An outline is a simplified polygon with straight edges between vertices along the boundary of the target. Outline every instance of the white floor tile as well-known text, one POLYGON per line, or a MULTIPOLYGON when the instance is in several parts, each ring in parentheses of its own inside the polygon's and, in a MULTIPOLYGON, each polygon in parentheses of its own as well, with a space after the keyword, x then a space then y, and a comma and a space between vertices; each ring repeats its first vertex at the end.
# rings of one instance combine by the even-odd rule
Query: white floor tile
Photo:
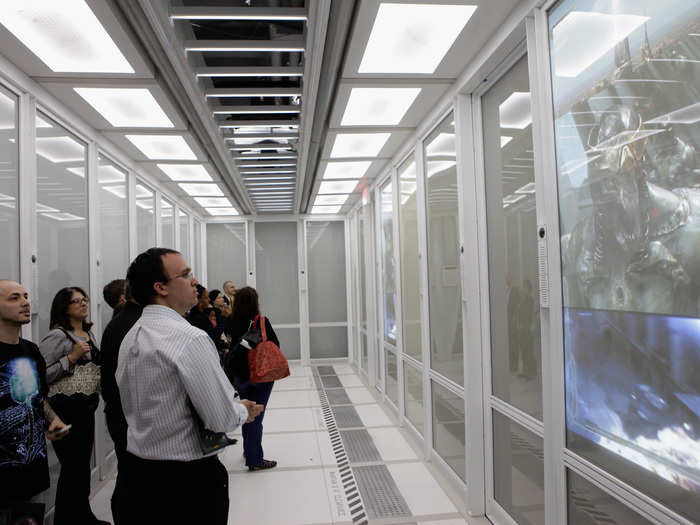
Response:
POLYGON ((275 382, 274 390, 304 390, 315 389, 316 387, 311 376, 291 376, 275 382))
POLYGON ((328 523, 332 521, 326 485, 326 472, 320 469, 284 471, 261 471, 230 475, 229 487, 231 504, 229 514, 229 524, 251 523, 257 525, 328 523))
POLYGON ((355 388, 350 388, 346 389, 346 393, 353 404, 359 404, 376 403, 376 400, 368 389, 363 387, 359 387, 355 388))
MULTIPOLYGON (((265 459, 272 459, 278 461, 278 467, 293 468, 321 466, 322 460, 317 437, 318 432, 305 432, 303 433, 263 434, 263 446, 265 459)), ((247 471, 243 456, 243 444, 240 440, 238 444, 226 448, 218 457, 230 472, 247 471)))
POLYGON ((449 520, 426 521, 422 521, 420 525, 468 525, 469 522, 463 519, 447 519, 449 520))
POLYGON ((359 405, 355 407, 356 410, 365 427, 391 426, 395 425, 389 418, 383 410, 378 404, 374 404, 370 405, 359 405))
POLYGON ((266 410, 263 426, 265 432, 285 432, 308 431, 322 430, 320 409, 306 408, 273 409, 266 410))
POLYGON ((329 434, 326 432, 319 432, 318 437, 318 442, 321 458, 323 465, 330 466, 334 466, 337 464, 336 459, 331 443, 329 434))
POLYGON ((389 464, 387 466, 410 509, 414 516, 434 514, 457 513, 457 509, 436 481, 431 473, 422 462, 410 463, 389 464))
POLYGON ((346 364, 334 364, 333 367, 337 375, 351 375, 356 373, 355 371, 350 365, 346 364))
POLYGON ((327 492, 329 496, 329 501, 330 509, 334 523, 343 522, 351 522, 352 518, 340 477, 340 471, 334 468, 325 470, 327 492))
POLYGON ((311 367, 307 366, 295 365, 290 366, 290 371, 291 377, 306 376, 312 376, 313 372, 311 367))
POLYGON ((415 451, 397 428, 372 428, 368 430, 381 457, 384 461, 415 460, 420 459, 415 451))
POLYGON ((361 380, 357 375, 339 375, 340 383, 345 387, 360 386, 364 386, 364 384, 361 380))
POLYGON ((313 407, 321 406, 320 399, 316 390, 283 390, 277 391, 273 390, 271 397, 268 403, 269 408, 290 408, 313 407))

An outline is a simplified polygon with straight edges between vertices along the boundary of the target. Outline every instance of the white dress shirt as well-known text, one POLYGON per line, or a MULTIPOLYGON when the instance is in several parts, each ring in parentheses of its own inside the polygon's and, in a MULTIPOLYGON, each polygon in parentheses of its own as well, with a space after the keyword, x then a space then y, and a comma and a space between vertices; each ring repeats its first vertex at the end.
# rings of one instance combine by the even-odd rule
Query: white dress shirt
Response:
POLYGON ((122 406, 128 424, 127 450, 137 456, 145 459, 190 461, 202 458, 198 434, 188 401, 189 399, 207 429, 218 432, 230 432, 247 420, 248 410, 234 399, 234 390, 221 367, 216 349, 209 336, 203 331, 191 325, 173 309, 158 305, 149 305, 121 343, 116 375, 122 406))

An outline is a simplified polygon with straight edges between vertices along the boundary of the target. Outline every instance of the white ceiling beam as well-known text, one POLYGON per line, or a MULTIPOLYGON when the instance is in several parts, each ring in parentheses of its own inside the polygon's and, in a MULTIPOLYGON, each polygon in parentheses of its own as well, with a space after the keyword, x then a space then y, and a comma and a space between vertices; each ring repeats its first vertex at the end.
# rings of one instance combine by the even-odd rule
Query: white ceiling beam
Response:
POLYGON ((219 114, 223 115, 226 114, 297 114, 301 112, 301 105, 294 105, 286 104, 284 105, 245 105, 235 106, 217 105, 212 107, 212 113, 216 115, 219 114))
POLYGON ((286 67, 270 67, 266 66, 254 67, 199 67, 195 68, 195 75, 198 77, 299 77, 303 76, 303 68, 290 66, 286 67))
POLYGON ((307 20, 307 14, 304 8, 278 8, 257 7, 190 7, 178 6, 171 8, 170 15, 171 19, 192 20, 257 20, 280 21, 303 21, 307 20))
POLYGON ((261 88, 210 88, 205 90, 205 96, 209 98, 222 97, 285 97, 300 96, 302 92, 301 88, 261 88))
MULTIPOLYGON (((267 127, 288 126, 299 125, 299 119, 290 119, 288 120, 250 120, 232 121, 228 120, 224 121, 217 121, 220 128, 249 127, 267 127)), ((246 137, 246 134, 241 134, 240 138, 246 137)))
POLYGON ((286 174, 284 173, 278 173, 276 172, 284 171, 295 172, 295 167, 281 167, 277 168, 273 167, 266 168, 239 168, 240 173, 246 178, 252 179, 256 175, 262 175, 266 174, 270 176, 276 176, 274 175, 285 176, 293 176, 293 173, 286 174))
POLYGON ((186 40, 184 43, 184 49, 188 52, 304 52, 304 42, 301 40, 283 40, 186 40))

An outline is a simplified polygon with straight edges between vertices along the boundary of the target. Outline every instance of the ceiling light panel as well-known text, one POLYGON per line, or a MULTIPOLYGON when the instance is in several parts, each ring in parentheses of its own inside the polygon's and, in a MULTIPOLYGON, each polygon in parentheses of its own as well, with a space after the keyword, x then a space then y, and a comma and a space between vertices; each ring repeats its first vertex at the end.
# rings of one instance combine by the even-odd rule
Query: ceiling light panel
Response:
POLYGON ((84 0, 64 0, 53 2, 42 0, 24 0, 20 2, 4 2, 0 11, 0 22, 54 72, 117 73, 135 73, 133 69, 100 22, 84 0))
POLYGON ((37 154, 54 163, 85 161, 85 146, 73 139, 67 136, 62 136, 58 137, 36 137, 36 148, 37 154))
POLYGON ((204 208, 208 213, 213 216, 232 216, 239 215, 238 211, 235 208, 231 207, 226 208, 225 206, 221 208, 204 208))
POLYGON ((399 4, 381 3, 359 68, 359 73, 433 73, 477 9, 475 5, 399 4))
POLYGON ((215 197, 222 197, 224 194, 217 184, 209 184, 187 183, 179 183, 178 186, 190 196, 215 197))
POLYGON ((372 157, 376 156, 390 137, 390 133, 374 133, 356 134, 358 133, 348 134, 341 133, 336 135, 333 147, 330 155, 332 158, 355 157, 372 157))
POLYGON ((323 181, 320 186, 318 194, 349 194, 355 189, 357 185, 357 181, 323 181))
POLYGON ((525 129, 532 123, 531 106, 531 97, 530 92, 514 92, 499 105, 500 128, 521 129, 525 129))
POLYGON ((210 207, 231 207, 232 205, 228 198, 222 197, 195 197, 194 200, 201 206, 205 208, 210 207))
POLYGON ((341 123, 342 126, 357 125, 398 125, 420 92, 422 88, 352 88, 341 123))
POLYGON ((328 162, 322 177, 324 180, 333 179, 359 179, 363 177, 371 165, 371 161, 359 161, 357 162, 328 162))
POLYGON ((167 175, 172 181, 212 182, 212 178, 203 165, 195 164, 159 164, 156 166, 167 175))
POLYGON ((195 154, 185 140, 183 136, 177 135, 126 135, 125 137, 135 146, 148 158, 152 160, 196 160, 197 158, 195 154))
POLYGON ((337 214, 343 206, 338 205, 336 206, 313 206, 311 212, 313 214, 337 214))
POLYGON ((348 197, 347 195, 317 195, 314 201, 314 205, 341 205, 345 203, 348 197))
POLYGON ((116 88, 74 87, 75 91, 113 126, 118 127, 142 127, 171 128, 175 126, 165 113, 148 88, 116 88))

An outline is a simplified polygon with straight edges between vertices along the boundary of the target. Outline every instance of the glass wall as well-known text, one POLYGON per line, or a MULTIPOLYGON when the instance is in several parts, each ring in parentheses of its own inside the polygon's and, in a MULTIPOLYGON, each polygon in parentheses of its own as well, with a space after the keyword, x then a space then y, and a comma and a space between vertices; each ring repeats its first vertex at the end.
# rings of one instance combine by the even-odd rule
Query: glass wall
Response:
POLYGON ((189 220, 189 215, 182 210, 178 208, 178 230, 180 251, 184 258, 192 265, 195 263, 190 259, 190 253, 189 220))
POLYGON ((309 314, 310 358, 329 358, 348 357, 347 339, 347 318, 345 246, 345 224, 341 221, 306 221, 308 306, 309 314))
POLYGON ((367 269, 366 240, 367 214, 367 207, 363 206, 357 213, 358 221, 358 249, 359 305, 360 355, 360 367, 367 374, 369 362, 368 357, 367 316, 367 269))
POLYGON ((297 222, 259 222, 255 224, 256 286, 259 295, 261 312, 268 316, 279 338, 281 349, 289 360, 301 358, 300 345, 300 325, 298 271, 297 222))
POLYGON ((155 195, 153 191, 141 183, 137 183, 135 189, 137 232, 137 252, 141 253, 150 248, 155 246, 156 242, 155 229, 156 225, 155 218, 155 195))
MULTIPOLYGON (((15 95, 0 87, 0 242, 2 246, 10 247, 19 246, 19 208, 18 204, 19 190, 19 168, 18 157, 19 153, 18 132, 18 99, 15 95)), ((0 250, 0 266, 3 270, 4 278, 19 281, 19 250, 0 250)))
POLYGON ((396 347, 397 341, 397 327, 395 303, 396 299, 396 270, 394 261, 393 218, 393 185, 391 179, 381 188, 381 249, 383 304, 383 340, 396 347))
POLYGON ((405 413, 406 418, 411 422, 418 432, 422 435, 424 430, 423 385, 421 371, 408 362, 404 362, 404 391, 405 413))
POLYGON ((420 303, 419 290, 418 227, 417 178, 415 161, 413 154, 398 167, 400 205, 399 214, 401 257, 402 308, 403 320, 403 352, 418 360, 422 360, 421 349, 420 303))
POLYGON ((166 199, 161 197, 161 207, 160 211, 161 223, 161 238, 160 245, 167 248, 174 249, 175 247, 175 235, 174 212, 174 208, 172 203, 166 199))
POLYGON ((431 380, 432 390, 432 414, 433 448, 457 474, 462 480, 466 482, 465 417, 465 406, 463 398, 450 390, 431 380))
POLYGON ((586 1, 564 1, 550 11, 549 24, 562 256, 567 447, 694 522, 700 522, 700 381, 700 333, 698 329, 700 310, 700 239, 697 226, 700 201, 697 148, 700 143, 697 63, 700 58, 700 2, 693 0, 641 0, 634 2, 593 3, 586 1), (595 34, 595 45, 580 46, 579 41, 595 34))
MULTIPOLYGON (((101 154, 98 159, 99 213, 100 232, 98 236, 101 250, 100 264, 102 280, 101 287, 115 279, 125 279, 129 261, 128 201, 127 180, 127 172, 101 154)), ((101 308, 102 329, 106 326, 113 314, 111 307, 103 301, 101 308)))
POLYGON ((201 235, 201 222, 193 217, 192 219, 193 223, 193 246, 192 251, 194 256, 193 259, 194 263, 195 275, 201 275, 203 270, 202 261, 202 250, 201 246, 202 242, 201 235))
POLYGON ((424 144, 427 207, 428 281, 431 369, 461 385, 464 383, 462 324, 462 300, 459 265, 460 256, 458 199, 454 115, 450 113, 427 138, 424 144))
POLYGON ((206 224, 207 254, 207 288, 212 289, 218 289, 223 290, 223 283, 231 280, 237 289, 246 286, 246 276, 247 268, 246 264, 247 256, 246 227, 245 223, 234 223, 230 224, 206 224))

